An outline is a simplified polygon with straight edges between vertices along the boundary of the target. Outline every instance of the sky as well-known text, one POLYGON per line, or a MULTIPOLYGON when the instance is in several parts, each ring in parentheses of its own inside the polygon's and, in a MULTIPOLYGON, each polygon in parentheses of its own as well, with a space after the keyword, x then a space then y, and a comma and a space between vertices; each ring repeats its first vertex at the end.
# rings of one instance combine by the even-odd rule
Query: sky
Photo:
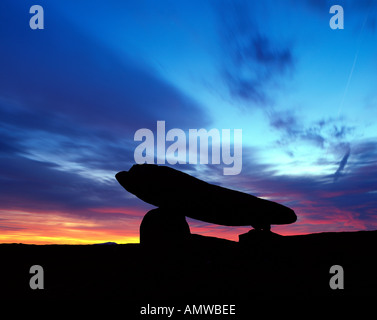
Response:
MULTIPOLYGON (((139 241, 139 225, 145 213, 153 207, 125 191, 113 177, 118 171, 129 170, 135 162, 134 150, 141 143, 134 140, 135 132, 144 127, 156 133, 157 121, 165 121, 167 131, 176 127, 188 133, 190 129, 242 129, 242 171, 236 175, 223 175, 224 164, 176 164, 171 166, 203 180, 284 204, 295 210, 299 220, 291 225, 273 226, 272 231, 285 235, 377 229, 377 29, 377 1, 282 0, 278 1, 156 1, 80 0, 50 1, 0 1, 0 243, 67 244, 85 244, 106 242, 129 243, 139 241), (344 29, 331 29, 329 8, 337 3, 344 9, 344 29), (44 29, 32 30, 29 25, 31 17, 30 6, 40 4, 44 11, 44 29)), ((239 234, 249 231, 249 227, 226 227, 188 219, 192 233, 237 240, 239 234)))

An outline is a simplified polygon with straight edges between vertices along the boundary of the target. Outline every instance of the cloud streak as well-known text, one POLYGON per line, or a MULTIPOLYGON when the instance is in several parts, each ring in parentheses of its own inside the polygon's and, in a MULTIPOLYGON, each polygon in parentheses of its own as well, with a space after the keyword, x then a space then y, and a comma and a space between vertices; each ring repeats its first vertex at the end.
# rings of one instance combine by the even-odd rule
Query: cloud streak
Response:
POLYGON ((249 3, 242 1, 221 6, 221 10, 218 9, 221 40, 221 45, 224 50, 223 78, 227 86, 232 97, 248 103, 249 108, 251 103, 256 106, 270 106, 274 100, 269 91, 272 88, 276 89, 281 83, 281 78, 287 75, 293 70, 294 64, 294 57, 290 45, 279 42, 261 31, 258 25, 258 21, 252 14, 254 8, 250 7, 249 3))
POLYGON ((346 165, 351 152, 350 148, 349 148, 343 157, 339 164, 339 166, 335 173, 334 174, 334 182, 337 181, 340 176, 346 165))

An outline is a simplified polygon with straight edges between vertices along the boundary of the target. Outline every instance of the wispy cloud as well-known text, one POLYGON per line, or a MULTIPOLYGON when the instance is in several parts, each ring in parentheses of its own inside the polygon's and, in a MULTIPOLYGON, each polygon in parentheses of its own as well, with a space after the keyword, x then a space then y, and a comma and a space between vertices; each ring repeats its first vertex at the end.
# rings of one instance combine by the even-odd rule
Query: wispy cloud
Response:
POLYGON ((279 138, 276 142, 278 146, 289 149, 301 145, 308 144, 316 148, 337 153, 339 149, 343 150, 348 148, 350 138, 354 137, 355 127, 345 124, 345 120, 332 118, 308 121, 303 115, 300 115, 292 109, 286 110, 268 112, 269 125, 279 133, 279 138))
POLYGON ((294 56, 292 52, 291 44, 282 43, 268 35, 259 27, 257 19, 253 15, 253 4, 243 1, 239 1, 225 4, 221 1, 221 9, 218 10, 221 45, 224 50, 222 72, 224 80, 232 97, 247 103, 249 107, 253 105, 260 106, 272 105, 273 99, 268 90, 272 87, 276 90, 281 83, 281 78, 293 70, 294 64, 294 56))

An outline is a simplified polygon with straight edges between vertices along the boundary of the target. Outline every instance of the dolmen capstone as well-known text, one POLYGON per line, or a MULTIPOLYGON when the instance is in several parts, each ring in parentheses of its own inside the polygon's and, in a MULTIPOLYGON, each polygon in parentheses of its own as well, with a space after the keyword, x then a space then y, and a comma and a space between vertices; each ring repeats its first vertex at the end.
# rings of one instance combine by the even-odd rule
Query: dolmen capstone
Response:
POLYGON ((259 198, 249 194, 215 185, 206 182, 170 167, 150 164, 136 164, 128 171, 122 171, 116 174, 117 181, 128 191, 144 201, 157 207, 147 213, 144 217, 140 227, 140 242, 145 244, 149 243, 173 241, 182 241, 188 238, 191 233, 185 217, 191 218, 205 222, 227 226, 250 226, 259 231, 269 231, 271 225, 291 224, 297 220, 296 214, 292 209, 275 202, 259 198))

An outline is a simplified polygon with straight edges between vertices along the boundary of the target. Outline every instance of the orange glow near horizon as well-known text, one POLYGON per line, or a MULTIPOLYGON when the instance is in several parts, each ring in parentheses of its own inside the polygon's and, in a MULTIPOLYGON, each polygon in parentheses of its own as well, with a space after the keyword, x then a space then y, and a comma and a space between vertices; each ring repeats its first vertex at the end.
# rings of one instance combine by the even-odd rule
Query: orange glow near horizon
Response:
POLYGON ((115 242, 120 244, 127 243, 139 243, 139 238, 138 230, 141 219, 127 219, 126 214, 124 219, 111 220, 99 219, 95 219, 84 217, 80 217, 60 212, 31 212, 11 210, 0 210, 0 214, 6 222, 6 228, 3 228, 0 237, 0 243, 48 244, 90 244, 108 242, 115 242))
MULTIPOLYGON (((43 245, 44 244, 91 244, 109 242, 115 242, 119 244, 134 243, 139 243, 139 227, 146 209, 108 208, 94 208, 81 213, 71 214, 63 212, 36 212, 17 210, 0 210, 1 221, 0 230, 0 243, 18 243, 43 245)), ((313 220, 310 214, 301 214, 298 221, 293 225, 272 226, 272 231, 285 236, 306 234, 310 233, 344 231, 352 231, 365 230, 366 226, 350 214, 348 215, 341 214, 334 209, 331 219, 318 218, 313 220)), ((206 236, 222 238, 238 242, 238 236, 249 231, 252 227, 228 227, 204 223, 197 220, 187 219, 190 226, 191 233, 206 236)))

